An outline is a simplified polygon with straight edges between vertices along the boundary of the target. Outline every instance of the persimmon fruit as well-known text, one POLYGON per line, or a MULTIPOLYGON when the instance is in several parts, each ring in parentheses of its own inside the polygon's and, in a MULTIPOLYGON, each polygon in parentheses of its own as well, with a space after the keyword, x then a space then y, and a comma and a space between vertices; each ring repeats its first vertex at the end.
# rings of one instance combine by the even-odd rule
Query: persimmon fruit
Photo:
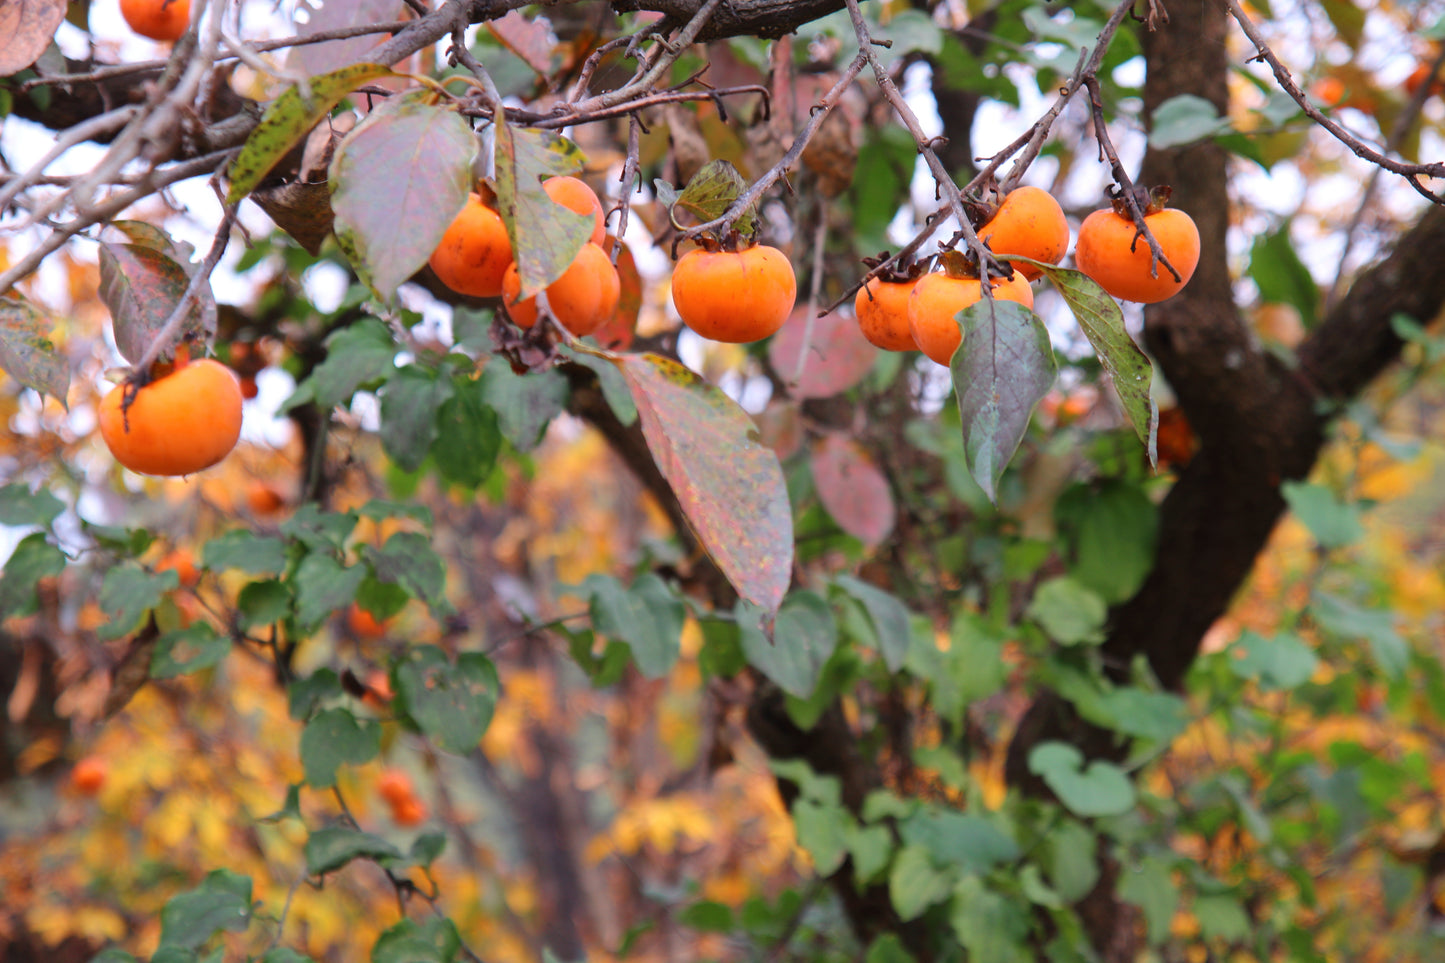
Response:
POLYGON ((101 756, 91 755, 78 760, 71 772, 70 779, 71 788, 78 794, 84 796, 96 796, 103 787, 108 775, 109 764, 101 756))
POLYGON ((378 619, 367 610, 353 602, 347 612, 346 621, 348 628, 356 635, 361 638, 370 639, 380 638, 386 634, 386 625, 384 621, 378 619))
POLYGON ((260 517, 268 517, 276 515, 283 511, 287 503, 285 495, 274 485, 257 478, 248 484, 246 492, 246 504, 253 514, 260 517))
POLYGON ((761 340, 776 332, 792 312, 796 298, 796 277, 791 264, 778 248, 760 244, 736 251, 697 248, 684 254, 675 265, 671 285, 673 303, 683 322, 697 334, 710 340, 727 343, 747 343, 761 340))
MULTIPOLYGON (((946 272, 932 272, 921 277, 915 284, 909 298, 908 313, 910 331, 919 349, 936 363, 948 366, 962 339, 956 314, 982 299, 982 285, 978 278, 951 277, 946 272)), ((1018 271, 1009 278, 994 278, 991 285, 992 295, 997 300, 1014 301, 1032 310, 1033 294, 1028 280, 1018 271)))
POLYGON ((594 219, 594 226, 588 241, 603 247, 606 236, 604 211, 598 195, 582 180, 574 176, 555 176, 543 181, 543 188, 553 201, 580 215, 591 215, 594 219))
POLYGON ((177 573, 180 585, 186 588, 194 587, 199 579, 199 570, 195 564, 192 552, 184 547, 177 547, 161 558, 156 567, 158 572, 173 570, 177 573))
POLYGON ((243 398, 239 382, 231 368, 209 359, 189 363, 179 350, 175 370, 136 389, 129 407, 124 406, 129 386, 117 385, 99 402, 98 419, 102 437, 117 461, 134 472, 160 476, 189 475, 219 463, 234 448, 241 430, 243 398))
POLYGON ((401 770, 389 769, 382 773, 377 784, 377 792, 385 800, 394 807, 406 801, 416 799, 413 784, 409 776, 401 770))
POLYGON ((163 42, 174 42, 184 34, 189 25, 190 15, 190 0, 120 0, 120 12, 131 30, 144 37, 163 42))
MULTIPOLYGON (((1020 255, 1051 264, 1059 263, 1067 250, 1070 234, 1066 217, 1057 200, 1048 192, 1036 187, 1022 186, 1008 193, 994 214, 977 232, 980 240, 988 243, 991 251, 1001 257, 1011 254, 1020 255)), ((1020 271, 1030 280, 1040 278, 1042 271, 1030 263, 1010 263, 1014 269, 1020 271)))
POLYGON ((429 260, 429 265, 442 283, 457 293, 477 297, 495 297, 501 294, 503 277, 514 257, 504 223, 497 212, 483 203, 479 195, 472 192, 463 208, 451 222, 429 260))
POLYGON ((1146 208, 1145 222, 1169 262, 1180 273, 1177 280, 1163 263, 1154 264, 1150 246, 1141 234, 1136 237, 1136 224, 1118 211, 1125 206, 1116 200, 1116 208, 1092 212, 1082 224, 1075 250, 1077 268, 1095 281, 1113 297, 1147 304, 1160 302, 1176 294, 1193 276, 1200 254, 1200 237, 1193 220, 1182 210, 1162 207, 1162 202, 1151 201, 1146 208))
POLYGON ((908 318, 909 297, 916 281, 888 281, 875 277, 859 290, 854 301, 855 312, 861 332, 868 341, 879 348, 892 351, 911 351, 919 349, 910 330, 908 318))
POLYGON ((1438 96, 1445 95, 1445 79, 1438 75, 1432 76, 1432 63, 1420 63, 1404 82, 1404 86, 1409 96, 1413 98, 1424 85, 1429 82, 1429 90, 1426 96, 1438 96))
POLYGON ((427 811, 425 805, 418 799, 410 798, 392 806, 392 814, 394 822, 399 826, 410 827, 418 825, 425 821, 427 817, 427 811))
MULTIPOLYGON (((569 331, 580 338, 592 333, 616 315, 622 287, 618 272, 600 246, 589 241, 561 276, 544 290, 552 315, 569 331)), ((501 292, 509 315, 520 327, 529 328, 535 324, 538 311, 535 297, 517 300, 521 290, 520 276, 514 262, 506 268, 501 292)))

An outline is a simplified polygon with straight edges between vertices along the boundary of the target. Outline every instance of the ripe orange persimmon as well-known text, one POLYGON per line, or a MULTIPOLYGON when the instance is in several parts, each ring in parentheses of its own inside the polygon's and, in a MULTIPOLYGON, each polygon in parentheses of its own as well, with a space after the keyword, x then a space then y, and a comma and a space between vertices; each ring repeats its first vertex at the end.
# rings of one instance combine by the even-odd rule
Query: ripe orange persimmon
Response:
POLYGON ((1438 96, 1445 95, 1445 79, 1437 75, 1432 79, 1432 63, 1420 63, 1404 82, 1404 86, 1409 96, 1413 97, 1418 93, 1419 89, 1429 81, 1430 85, 1429 91, 1426 96, 1438 96))
POLYGON ((543 188, 553 201, 580 215, 593 215, 594 225, 589 241, 600 246, 604 245, 605 237, 605 217, 602 205, 596 193, 582 180, 573 176, 558 176, 549 178, 543 182, 543 188))
POLYGON ((776 333, 791 313, 796 299, 796 278, 790 262, 778 249, 765 245, 755 245, 739 251, 695 249, 684 254, 675 265, 671 285, 673 303, 683 322, 700 336, 715 341, 729 343, 755 342, 776 333))
POLYGON ((274 485, 256 478, 248 484, 246 492, 246 503, 251 512, 260 517, 268 517, 281 513, 286 506, 287 502, 285 495, 274 485))
POLYGON ((100 433, 117 461, 137 473, 169 476, 194 474, 219 462, 233 449, 240 435, 243 399, 238 379, 228 367, 209 359, 188 364, 180 351, 172 374, 153 380, 136 390, 128 410, 124 405, 128 385, 118 385, 105 395, 98 408, 100 433))
POLYGON ((473 193, 448 227, 429 261, 432 270, 447 287, 458 293, 478 297, 494 297, 502 293, 502 279, 507 267, 512 261, 512 250, 505 226, 499 214, 483 203, 479 195, 473 193))
MULTIPOLYGON (((546 299, 553 316, 570 332, 579 337, 589 335, 616 315, 621 291, 620 278, 610 259, 597 244, 587 242, 564 274, 545 289, 546 299)), ((535 297, 516 301, 521 289, 520 276, 514 263, 507 267, 502 284, 503 299, 511 319, 521 327, 530 328, 536 323, 537 309, 535 297)))
MULTIPOLYGON (((998 255, 1018 254, 1052 264, 1061 261, 1068 247, 1069 227, 1061 206, 1048 192, 1036 187, 1024 186, 1009 192, 993 216, 977 231, 980 241, 987 241, 992 252, 998 255)), ((1032 265, 1022 262, 1010 265, 1031 280, 1038 278, 1043 273, 1032 265)))
POLYGON ((404 771, 389 769, 382 773, 377 784, 377 790, 379 795, 394 807, 404 802, 415 799, 414 787, 410 778, 404 771))
POLYGON ((190 12, 190 0, 120 0, 120 10, 129 27, 137 34, 158 41, 173 42, 181 37, 189 26, 190 12))
POLYGON ((71 787, 77 794, 85 796, 95 796, 103 786, 108 775, 108 762, 99 756, 91 755, 80 759, 72 770, 70 778, 71 787))
POLYGON ((1153 265, 1151 248, 1141 235, 1136 241, 1136 224, 1118 211, 1125 206, 1122 200, 1115 200, 1115 208, 1095 211, 1086 218, 1080 229, 1075 255, 1077 267, 1116 298, 1143 303, 1158 303, 1176 294, 1192 277, 1200 256, 1200 237, 1193 220, 1183 211, 1162 207, 1168 192, 1163 192, 1158 200, 1152 200, 1146 207, 1145 223, 1158 241, 1165 256, 1181 276, 1178 281, 1163 264, 1153 265))
MULTIPOLYGON (((979 279, 952 277, 943 272, 933 272, 920 277, 909 296, 908 315, 911 333, 920 350, 938 364, 948 366, 962 339, 957 313, 982 299, 982 287, 979 279)), ((1010 279, 995 278, 991 284, 994 299, 1012 301, 1031 309, 1033 305, 1033 295, 1027 279, 1018 271, 1010 279)))
POLYGON ((346 622, 352 632, 362 638, 372 639, 382 637, 386 632, 385 622, 379 620, 368 611, 355 603, 352 603, 347 612, 346 622))
POLYGON ((401 826, 408 827, 419 825, 427 819, 427 811, 425 805, 418 799, 410 798, 392 806, 392 814, 394 822, 401 826))
POLYGON ((861 332, 869 342, 880 348, 893 351, 908 351, 919 350, 908 324, 908 300, 916 281, 889 281, 874 277, 855 296, 855 312, 861 332))
POLYGON ((156 567, 157 572, 172 570, 177 572, 181 586, 188 588, 195 586, 199 579, 199 571, 194 562, 194 557, 190 550, 184 547, 179 547, 174 549, 161 558, 156 567))

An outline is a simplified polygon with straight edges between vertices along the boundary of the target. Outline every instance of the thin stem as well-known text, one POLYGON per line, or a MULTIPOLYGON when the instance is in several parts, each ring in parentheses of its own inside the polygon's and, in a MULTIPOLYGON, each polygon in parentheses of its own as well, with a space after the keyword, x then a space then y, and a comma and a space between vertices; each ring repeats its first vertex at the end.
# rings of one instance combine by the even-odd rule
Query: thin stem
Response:
POLYGON ((231 229, 235 222, 237 213, 237 204, 227 206, 211 247, 203 263, 193 274, 184 293, 142 356, 134 365, 136 371, 144 373, 177 336, 187 319, 191 305, 198 300, 202 286, 208 283, 210 277, 229 243, 231 229))
POLYGON ((813 238, 814 245, 812 271, 808 308, 799 355, 791 379, 791 384, 796 385, 803 375, 811 346, 817 314, 816 310, 821 290, 824 262, 823 254, 826 242, 827 218, 827 206, 823 205, 819 207, 818 223, 813 238))
POLYGON ((1273 52, 1254 23, 1236 0, 1224 0, 1229 11, 1256 49, 1256 56, 1250 59, 1267 62, 1281 87, 1289 94, 1310 118, 1361 158, 1403 178, 1420 194, 1436 204, 1445 204, 1445 198, 1425 187, 1418 179, 1422 176, 1445 178, 1445 163, 1409 164, 1398 162, 1366 144, 1316 107, 1294 81, 1288 69, 1273 52))

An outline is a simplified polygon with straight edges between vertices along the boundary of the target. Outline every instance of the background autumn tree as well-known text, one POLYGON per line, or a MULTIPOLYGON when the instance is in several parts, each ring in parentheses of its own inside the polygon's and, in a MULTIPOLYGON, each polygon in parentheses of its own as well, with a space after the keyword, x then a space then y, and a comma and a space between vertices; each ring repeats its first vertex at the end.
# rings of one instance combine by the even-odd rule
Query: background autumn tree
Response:
POLYGON ((905 959, 1439 959, 1445 750, 1440 313, 1445 287, 1440 4, 1149 2, 1134 4, 582 3, 394 2, 122 4, 142 41, 106 3, 0 2, 0 256, 1 687, 0 942, 5 960, 905 959), (975 235, 998 191, 1046 187, 1078 226, 1112 188, 1167 186, 1202 238, 1198 268, 1180 294, 1142 309, 1117 303, 1066 261, 1032 286, 1033 310, 987 301, 964 312, 951 369, 864 341, 851 312, 858 286, 947 246, 988 260, 975 235), (427 262, 477 183, 504 223, 523 295, 559 279, 593 226, 547 199, 541 176, 580 174, 601 195, 619 280, 618 310, 587 340, 546 319, 523 331, 504 319, 500 298, 455 294, 427 262), (180 344, 228 364, 247 398, 241 442, 216 468, 165 480, 122 470, 94 428, 102 394, 158 375, 180 344), (672 256, 738 224, 782 250, 798 275, 798 309, 776 335, 751 347, 704 342, 678 325, 666 292, 672 256))

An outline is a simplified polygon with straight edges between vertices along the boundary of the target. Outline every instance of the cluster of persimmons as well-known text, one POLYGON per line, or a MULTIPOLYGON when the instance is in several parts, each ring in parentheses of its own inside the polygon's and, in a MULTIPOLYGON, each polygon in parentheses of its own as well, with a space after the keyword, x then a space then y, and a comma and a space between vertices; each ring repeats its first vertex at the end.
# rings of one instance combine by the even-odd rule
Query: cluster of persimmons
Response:
MULTIPOLYGON (((1145 207, 1145 222, 1179 277, 1153 262, 1153 256, 1121 198, 1113 207, 1092 212, 1082 224, 1074 254, 1077 267, 1116 299, 1155 304, 1177 293, 1192 276, 1201 249, 1197 229, 1188 215, 1153 198, 1145 207)), ((955 315, 983 298, 983 282, 967 259, 944 257, 942 270, 925 273, 897 273, 872 279, 858 292, 854 307, 861 331, 870 342, 889 351, 919 350, 939 364, 948 365, 962 338, 955 315)), ((979 239, 1012 270, 1008 276, 990 278, 991 296, 1033 307, 1032 281, 1043 273, 1027 261, 1008 261, 1009 256, 1024 257, 1050 264, 1059 264, 1067 250, 1070 232, 1062 207, 1047 191, 1026 185, 1008 193, 977 230, 979 239)))

